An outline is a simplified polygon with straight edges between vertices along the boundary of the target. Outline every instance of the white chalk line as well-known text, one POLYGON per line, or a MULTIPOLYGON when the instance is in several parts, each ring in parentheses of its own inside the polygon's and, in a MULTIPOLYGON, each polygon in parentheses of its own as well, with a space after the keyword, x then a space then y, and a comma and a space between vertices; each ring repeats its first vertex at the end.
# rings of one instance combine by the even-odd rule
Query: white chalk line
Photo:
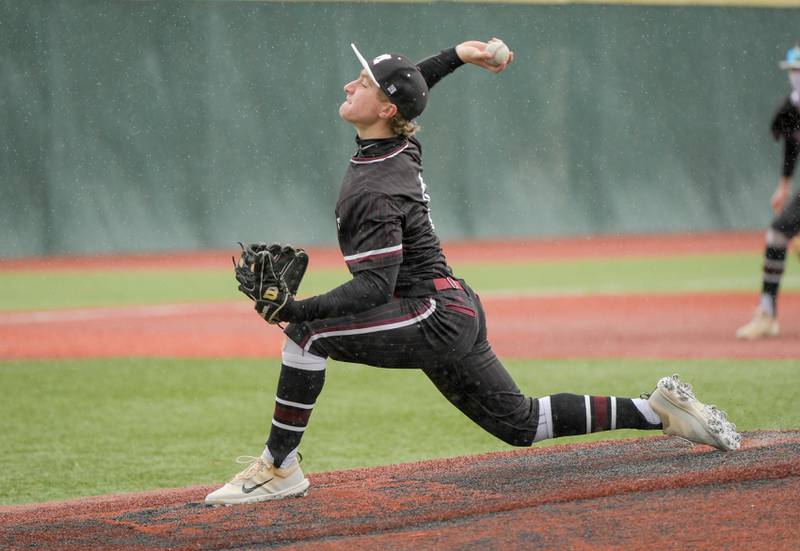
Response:
POLYGON ((214 314, 222 311, 235 313, 244 312, 252 310, 252 304, 244 302, 240 303, 225 302, 224 303, 186 304, 175 304, 75 309, 43 310, 6 313, 0 314, 0 326, 5 326, 67 322, 93 321, 109 319, 128 319, 159 318, 190 315, 195 314, 214 314))
MULTIPOLYGON (((253 303, 243 301, 205 303, 146 305, 69 309, 40 310, 0 313, 0 326, 6 326, 68 322, 93 321, 108 319, 125 319, 164 318, 197 314, 212 314, 221 312, 236 313, 251 312, 253 303)), ((592 296, 672 295, 688 292, 704 292, 715 294, 720 292, 733 293, 744 292, 736 288, 742 283, 738 279, 730 278, 721 284, 717 279, 717 289, 712 288, 708 281, 685 282, 668 290, 633 290, 629 287, 609 285, 599 289, 579 286, 571 287, 529 289, 505 289, 479 293, 482 299, 507 301, 529 298, 554 298, 559 297, 570 298, 592 296)), ((800 284, 800 277, 788 278, 785 292, 795 293, 800 284)))

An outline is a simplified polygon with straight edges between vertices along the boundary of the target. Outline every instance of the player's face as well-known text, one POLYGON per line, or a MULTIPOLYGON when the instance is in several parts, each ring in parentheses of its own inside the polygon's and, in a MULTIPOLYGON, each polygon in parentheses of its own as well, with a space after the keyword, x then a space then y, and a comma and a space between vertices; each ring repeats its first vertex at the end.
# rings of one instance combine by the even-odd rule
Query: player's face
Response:
POLYGON ((788 71, 789 80, 794 90, 800 93, 800 70, 793 69, 788 71))
POLYGON ((381 91, 370 78, 366 71, 362 70, 358 78, 348 83, 344 87, 346 98, 339 108, 340 117, 358 128, 371 126, 378 122, 382 119, 381 114, 390 104, 381 91))

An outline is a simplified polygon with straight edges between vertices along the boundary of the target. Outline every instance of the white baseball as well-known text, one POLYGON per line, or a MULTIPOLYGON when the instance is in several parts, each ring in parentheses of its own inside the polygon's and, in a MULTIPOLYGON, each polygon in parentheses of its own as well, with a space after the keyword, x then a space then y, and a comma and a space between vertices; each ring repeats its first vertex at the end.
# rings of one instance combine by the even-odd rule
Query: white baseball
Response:
POLYGON ((508 61, 509 55, 509 50, 506 44, 502 41, 498 39, 492 39, 487 45, 485 51, 491 53, 492 57, 486 60, 486 63, 493 66, 499 66, 508 61))

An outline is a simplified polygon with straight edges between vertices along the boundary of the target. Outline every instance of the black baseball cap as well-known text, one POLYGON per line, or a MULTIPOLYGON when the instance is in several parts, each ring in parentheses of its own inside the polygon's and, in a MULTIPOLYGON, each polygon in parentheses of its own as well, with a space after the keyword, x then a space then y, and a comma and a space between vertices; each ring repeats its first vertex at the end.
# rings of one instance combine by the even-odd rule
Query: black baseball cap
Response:
POLYGON ((361 64, 375 84, 380 88, 397 108, 401 115, 409 121, 414 119, 422 113, 427 103, 428 87, 424 78, 414 63, 404 56, 394 53, 385 53, 367 61, 354 44, 350 45, 361 64))

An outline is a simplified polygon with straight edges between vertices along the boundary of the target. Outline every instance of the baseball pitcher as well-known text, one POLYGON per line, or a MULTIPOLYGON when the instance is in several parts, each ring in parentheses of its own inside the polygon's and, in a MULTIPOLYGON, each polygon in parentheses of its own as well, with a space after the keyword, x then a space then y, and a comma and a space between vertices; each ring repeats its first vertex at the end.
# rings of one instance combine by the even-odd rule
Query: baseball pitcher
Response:
POLYGON ((513 62, 513 52, 495 42, 467 41, 416 63, 395 52, 366 57, 352 44, 361 71, 346 85, 338 116, 356 130, 356 151, 346 164, 335 213, 339 246, 352 279, 329 292, 300 301, 293 297, 308 261, 305 253, 289 246, 257 244, 245 247, 235 269, 241 291, 254 301, 257 312, 270 324, 288 322, 273 417, 265 448, 260 456, 249 458, 250 465, 205 499, 208 504, 239 504, 306 494, 309 484, 299 465, 298 448, 325 380, 328 359, 391 368, 420 368, 448 401, 485 430, 512 446, 527 446, 544 439, 616 429, 659 430, 724 450, 738 449, 740 437, 721 411, 697 401, 690 386, 674 376, 662 378, 648 398, 579 395, 563 393, 537 398, 522 393, 489 345, 485 315, 479 298, 466 281, 453 274, 435 232, 431 207, 431 189, 423 176, 423 155, 416 121, 429 104, 432 87, 466 63, 499 74, 513 62))

